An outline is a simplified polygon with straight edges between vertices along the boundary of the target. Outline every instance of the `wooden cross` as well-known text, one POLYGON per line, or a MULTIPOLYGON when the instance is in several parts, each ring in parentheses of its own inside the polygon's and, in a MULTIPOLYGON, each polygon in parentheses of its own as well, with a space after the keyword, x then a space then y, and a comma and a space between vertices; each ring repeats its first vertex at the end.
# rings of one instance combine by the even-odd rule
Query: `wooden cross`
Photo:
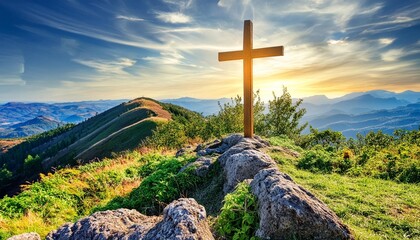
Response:
POLYGON ((275 56, 283 56, 283 46, 265 48, 253 49, 253 25, 251 20, 245 20, 244 23, 243 51, 222 52, 218 53, 218 60, 220 61, 239 60, 243 59, 244 83, 244 136, 248 138, 253 138, 253 70, 253 58, 259 58, 275 56))

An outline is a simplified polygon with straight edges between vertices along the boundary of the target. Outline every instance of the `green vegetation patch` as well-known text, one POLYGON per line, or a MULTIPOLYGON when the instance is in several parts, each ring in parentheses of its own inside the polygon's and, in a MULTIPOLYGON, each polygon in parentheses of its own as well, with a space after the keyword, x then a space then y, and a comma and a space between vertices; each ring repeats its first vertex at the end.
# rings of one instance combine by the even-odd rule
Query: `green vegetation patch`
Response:
POLYGON ((393 136, 385 134, 380 131, 376 132, 369 132, 365 137, 359 134, 357 139, 350 139, 346 141, 340 132, 329 130, 319 131, 315 129, 311 128, 311 134, 301 137, 300 144, 306 148, 297 164, 298 168, 309 170, 313 172, 332 173, 332 172, 354 176, 368 176, 400 182, 411 183, 420 183, 420 130, 407 131, 399 130, 395 132, 393 136))
POLYGON ((257 239, 254 235, 258 227, 259 221, 257 210, 257 199, 252 193, 249 184, 243 182, 238 184, 233 192, 225 196, 224 200, 224 204, 214 226, 217 233, 222 237, 226 239, 242 240, 257 239))
POLYGON ((159 214, 165 206, 174 200, 182 196, 185 196, 187 191, 195 186, 203 180, 191 172, 195 170, 193 166, 182 171, 180 171, 182 167, 188 163, 193 161, 196 158, 191 156, 175 158, 177 157, 158 155, 147 155, 140 160, 145 164, 138 170, 143 179, 139 187, 135 189, 126 197, 118 197, 109 202, 107 205, 95 209, 95 211, 122 208, 127 208, 136 209, 141 212, 147 214, 159 214))
MULTIPOLYGON (((327 148, 317 147, 305 151, 299 160, 290 156, 286 157, 280 152, 269 152, 270 156, 279 163, 280 170, 290 175, 293 180, 307 189, 327 204, 351 229, 357 239, 420 239, 420 222, 418 218, 420 214, 420 185, 411 183, 401 183, 394 180, 387 180, 372 178, 376 176, 350 175, 351 168, 344 174, 335 171, 339 168, 334 159, 338 155, 342 160, 346 149, 337 154, 327 148), (307 162, 310 171, 298 165, 307 162)), ((353 155, 351 161, 358 161, 353 155)), ((373 159, 367 158, 367 163, 373 159)))

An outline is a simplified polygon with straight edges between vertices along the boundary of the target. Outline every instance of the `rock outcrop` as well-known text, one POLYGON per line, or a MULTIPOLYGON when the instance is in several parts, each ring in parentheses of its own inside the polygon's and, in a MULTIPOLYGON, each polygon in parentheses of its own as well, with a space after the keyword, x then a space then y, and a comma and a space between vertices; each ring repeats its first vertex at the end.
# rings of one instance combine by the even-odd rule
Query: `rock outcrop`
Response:
MULTIPOLYGON (((321 201, 312 194, 297 184, 287 175, 279 171, 275 162, 266 154, 261 151, 261 148, 269 147, 269 144, 258 137, 252 139, 244 138, 240 135, 234 134, 224 139, 209 146, 205 149, 200 150, 198 155, 215 154, 222 154, 217 158, 222 167, 225 176, 224 189, 225 194, 232 191, 237 184, 247 179, 252 179, 251 184, 252 193, 257 197, 259 205, 258 214, 260 218, 259 228, 256 235, 263 239, 353 239, 348 227, 344 225, 336 215, 321 201)), ((284 148, 275 148, 275 151, 281 151, 292 156, 299 156, 298 152, 284 148)))
POLYGON ((245 138, 237 133, 225 138, 221 141, 217 141, 210 145, 204 150, 200 150, 198 155, 222 154, 217 159, 223 169, 225 177, 225 182, 223 188, 224 194, 231 192, 239 182, 241 182, 246 179, 252 179, 261 169, 271 168, 276 166, 275 162, 267 155, 257 149, 270 146, 267 142, 258 137, 254 138, 245 138))
POLYGON ((257 196, 259 209, 260 223, 256 235, 262 238, 277 239, 350 239, 352 238, 349 230, 329 208, 312 194, 297 184, 286 174, 282 173, 276 168, 262 170, 255 176, 250 185, 253 193, 257 196))
POLYGON ((151 216, 146 216, 134 210, 124 209, 120 209, 112 211, 104 211, 95 213, 74 223, 69 223, 65 224, 57 230, 50 232, 46 238, 48 240, 55 240, 106 239, 116 239, 127 240, 142 239, 146 240, 159 239, 175 239, 179 240, 184 239, 213 239, 210 229, 206 221, 206 210, 193 199, 189 198, 181 198, 168 205, 164 210, 163 217, 151 216))
POLYGON ((39 234, 34 232, 29 232, 31 233, 25 233, 18 235, 16 235, 7 239, 8 240, 41 240, 41 238, 39 234))

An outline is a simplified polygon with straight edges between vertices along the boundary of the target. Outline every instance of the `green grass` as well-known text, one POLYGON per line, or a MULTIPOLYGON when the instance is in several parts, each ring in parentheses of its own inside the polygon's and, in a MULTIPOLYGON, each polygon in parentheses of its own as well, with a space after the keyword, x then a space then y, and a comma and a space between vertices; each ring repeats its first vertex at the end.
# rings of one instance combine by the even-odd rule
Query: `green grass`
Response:
POLYGON ((90 214, 93 208, 100 204, 105 204, 117 196, 122 196, 130 192, 133 188, 137 187, 140 181, 138 169, 144 162, 139 161, 141 158, 138 153, 132 152, 115 159, 107 159, 101 162, 97 162, 74 168, 68 168, 60 170, 53 174, 43 175, 40 181, 27 186, 25 191, 13 197, 5 197, 0 200, 0 239, 5 239, 13 235, 33 231, 38 232, 43 238, 50 231, 57 228, 65 222, 74 221, 82 217, 90 214))
POLYGON ((277 153, 269 153, 273 158, 280 162, 279 166, 280 170, 290 175, 296 182, 304 187, 314 194, 328 205, 352 230, 357 239, 420 239, 420 184, 405 184, 399 183, 389 180, 384 180, 367 177, 352 177, 335 174, 330 174, 314 173, 304 170, 300 170, 295 167, 297 159, 285 159, 277 153))
POLYGON ((92 135, 80 142, 76 150, 79 151, 84 150, 83 147, 86 146, 90 146, 114 133, 123 128, 139 121, 148 117, 148 109, 136 108, 124 113, 117 115, 115 115, 113 120, 109 122, 103 122, 103 126, 106 123, 110 123, 97 134, 92 135))
POLYGON ((139 146, 139 143, 144 140, 149 136, 152 135, 152 131, 156 128, 157 124, 155 120, 144 120, 144 121, 123 130, 108 138, 91 148, 86 152, 80 156, 83 159, 91 159, 95 157, 103 157, 108 156, 109 158, 111 152, 118 152, 123 151, 127 149, 133 149, 139 146))

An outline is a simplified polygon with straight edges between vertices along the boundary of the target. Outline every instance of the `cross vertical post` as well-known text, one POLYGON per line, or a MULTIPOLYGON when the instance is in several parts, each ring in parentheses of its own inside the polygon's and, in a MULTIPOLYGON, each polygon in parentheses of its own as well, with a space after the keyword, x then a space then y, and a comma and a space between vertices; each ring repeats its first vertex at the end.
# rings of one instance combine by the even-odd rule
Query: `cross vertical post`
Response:
POLYGON ((253 49, 253 25, 251 20, 245 20, 244 22, 243 51, 219 52, 218 57, 219 61, 239 60, 243 59, 244 85, 244 137, 251 138, 253 137, 253 58, 259 58, 275 56, 283 56, 283 46, 271 47, 267 48, 253 49))
POLYGON ((253 138, 253 63, 252 59, 253 39, 253 23, 249 20, 244 21, 244 30, 243 47, 244 57, 243 56, 244 85, 244 137, 253 138))

